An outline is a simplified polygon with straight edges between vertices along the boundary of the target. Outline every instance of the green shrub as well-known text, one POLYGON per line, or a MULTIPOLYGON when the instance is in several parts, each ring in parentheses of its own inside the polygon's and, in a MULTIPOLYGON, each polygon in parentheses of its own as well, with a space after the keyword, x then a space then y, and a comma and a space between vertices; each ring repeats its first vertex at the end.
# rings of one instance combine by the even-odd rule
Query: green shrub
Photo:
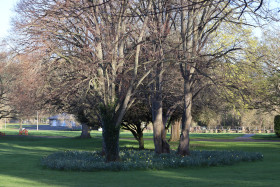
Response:
POLYGON ((238 162, 243 161, 252 161, 261 160, 263 157, 263 155, 259 153, 254 153, 238 151, 191 151, 191 156, 184 157, 177 155, 175 151, 173 151, 169 154, 155 155, 153 151, 145 150, 141 150, 125 149, 120 151, 120 155, 121 161, 116 162, 112 162, 106 163, 104 157, 100 156, 99 152, 71 151, 57 152, 43 158, 41 163, 44 167, 59 170, 66 170, 89 171, 95 171, 106 170, 117 171, 124 170, 122 171, 141 169, 162 169, 167 168, 190 167, 215 166, 222 165, 231 165, 238 162))
POLYGON ((274 130, 277 136, 280 137, 280 115, 276 115, 274 119, 274 130))

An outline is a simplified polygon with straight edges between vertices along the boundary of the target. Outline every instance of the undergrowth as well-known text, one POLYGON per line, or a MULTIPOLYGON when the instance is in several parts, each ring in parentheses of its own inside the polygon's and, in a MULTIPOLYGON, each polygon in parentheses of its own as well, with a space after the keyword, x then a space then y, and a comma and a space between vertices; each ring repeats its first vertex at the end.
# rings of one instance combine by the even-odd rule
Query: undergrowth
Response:
POLYGON ((54 153, 42 158, 41 163, 44 167, 57 170, 64 170, 87 171, 98 171, 102 170, 119 171, 137 170, 139 169, 143 170, 152 169, 158 170, 166 168, 191 167, 203 167, 225 165, 231 165, 243 161, 255 161, 263 159, 263 155, 259 153, 236 151, 198 151, 200 150, 191 151, 191 155, 183 157, 178 155, 173 151, 169 154, 155 155, 153 151, 145 150, 140 151, 132 149, 125 149, 120 151, 120 161, 116 162, 112 162, 106 163, 104 157, 100 156, 100 152, 76 151, 70 151, 58 152, 54 153))

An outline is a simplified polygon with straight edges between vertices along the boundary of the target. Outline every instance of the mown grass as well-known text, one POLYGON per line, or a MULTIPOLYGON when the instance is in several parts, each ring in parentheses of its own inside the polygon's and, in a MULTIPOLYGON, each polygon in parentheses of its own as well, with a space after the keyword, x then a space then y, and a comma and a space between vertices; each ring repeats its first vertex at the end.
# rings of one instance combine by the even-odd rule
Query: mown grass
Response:
MULTIPOLYGON (((6 136, 0 138, 0 186, 10 187, 21 186, 58 186, 62 187, 71 186, 255 186, 273 186, 277 187, 280 186, 279 170, 280 166, 280 142, 212 142, 208 141, 198 142, 192 141, 191 144, 192 149, 207 150, 238 150, 258 152, 262 152, 264 156, 264 160, 259 162, 240 163, 232 166, 210 167, 200 168, 187 168, 141 171, 119 172, 111 172, 107 171, 101 172, 78 172, 56 171, 42 168, 40 164, 41 158, 54 152, 68 150, 101 150, 101 138, 97 136, 86 140, 75 138, 45 138, 18 136, 6 136)), ((120 147, 138 147, 136 140, 125 139, 120 139, 120 147)), ((149 140, 145 140, 145 148, 153 149, 153 142, 149 140)), ((176 149, 178 142, 173 142, 171 148, 176 149)), ((63 136, 68 136, 67 131, 63 136)), ((60 132, 51 131, 55 134, 60 132)))
MULTIPOLYGON (((56 130, 58 131, 50 130, 38 130, 40 131, 34 130, 29 130, 25 125, 24 127, 28 130, 28 134, 31 136, 61 136, 72 137, 76 137, 80 136, 81 132, 82 131, 70 131, 72 130, 66 131, 62 131, 56 130)), ((190 136, 191 139, 233 139, 237 137, 243 136, 244 134, 217 133, 218 134, 208 133, 191 133, 190 136)), ((15 128, 6 128, 8 129, 4 129, 0 130, 0 132, 5 132, 7 136, 8 135, 18 135, 18 128, 14 129, 15 128)), ((131 132, 126 131, 122 131, 120 135, 120 138, 124 138, 133 139, 131 132)), ((94 130, 92 131, 91 132, 91 136, 96 137, 102 137, 102 132, 94 130)), ((151 133, 145 132, 143 137, 146 139, 152 139, 153 137, 153 133, 151 133)), ((167 139, 171 138, 170 137, 170 133, 167 133, 167 139)))
MULTIPOLYGON (((42 130, 36 131, 38 130, 28 130, 28 136, 58 136, 73 137, 77 137, 81 135, 81 131, 62 131, 46 130, 42 130)), ((6 135, 18 135, 19 133, 19 131, 17 130, 7 129, 9 130, 0 130, 1 132, 5 132, 6 135)), ((24 134, 23 136, 25 136, 24 134)))
MULTIPOLYGON (((190 136, 191 139, 233 139, 237 137, 243 136, 245 134, 237 133, 191 133, 190 136)), ((129 132, 123 132, 120 134, 120 138, 129 138, 131 137, 131 133, 129 132)), ((153 133, 144 133, 144 138, 152 139, 153 137, 153 133)), ((170 133, 167 133, 167 139, 171 138, 170 137, 170 133)))
POLYGON ((266 134, 262 133, 263 134, 257 134, 252 137, 253 139, 268 140, 280 140, 280 138, 275 135, 277 134, 271 133, 266 134))
MULTIPOLYGON (((69 131, 61 131, 45 130, 41 131, 39 128, 39 131, 35 130, 30 130, 29 128, 35 129, 36 125, 28 125, 24 124, 23 127, 24 128, 28 129, 29 133, 29 135, 40 136, 58 136, 75 137, 79 136, 82 132, 78 130, 73 131, 72 132, 70 128, 69 131)), ((241 133, 191 133, 190 136, 191 139, 232 139, 243 136, 245 134, 241 133)), ((9 135, 18 135, 19 124, 15 123, 7 123, 6 125, 6 129, 4 128, 4 124, 0 124, 2 125, 2 129, 0 129, 0 132, 4 132, 9 135)), ((257 134, 252 137, 254 139, 278 140, 280 139, 273 133, 263 133, 261 134, 257 134)), ((131 132, 127 131, 122 131, 120 135, 120 138, 133 138, 131 132)), ((149 132, 145 132, 144 134, 144 138, 147 139, 152 139, 153 137, 153 133, 149 132)), ((100 137, 102 136, 102 132, 96 131, 91 131, 91 135, 94 136, 100 137)), ((167 133, 167 139, 171 138, 170 137, 170 133, 167 133)), ((41 125, 39 126, 44 125, 48 126, 48 124, 39 124, 41 125)))
POLYGON ((234 139, 234 138, 243 136, 245 134, 237 133, 191 133, 190 136, 191 140, 192 138, 195 139, 234 139))

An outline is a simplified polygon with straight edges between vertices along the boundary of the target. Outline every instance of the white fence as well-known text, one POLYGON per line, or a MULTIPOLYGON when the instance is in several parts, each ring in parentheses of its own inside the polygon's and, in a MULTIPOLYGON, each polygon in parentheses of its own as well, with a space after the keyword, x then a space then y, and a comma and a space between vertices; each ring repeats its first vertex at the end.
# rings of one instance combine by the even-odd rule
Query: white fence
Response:
POLYGON ((198 126, 196 127, 191 127, 190 130, 191 133, 255 133, 274 133, 274 128, 272 127, 269 128, 265 127, 261 128, 255 127, 222 127, 210 128, 198 126))

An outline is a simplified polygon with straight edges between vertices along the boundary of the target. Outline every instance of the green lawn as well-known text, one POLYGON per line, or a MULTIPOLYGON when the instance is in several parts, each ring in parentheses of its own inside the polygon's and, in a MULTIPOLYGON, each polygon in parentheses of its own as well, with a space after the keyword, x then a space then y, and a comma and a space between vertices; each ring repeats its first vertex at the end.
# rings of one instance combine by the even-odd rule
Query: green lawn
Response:
POLYGON ((280 140, 280 138, 276 136, 277 135, 273 133, 270 133, 266 134, 257 134, 252 137, 254 139, 269 140, 280 140))
POLYGON ((195 139, 233 139, 237 137, 243 136, 245 134, 237 133, 191 133, 190 136, 191 140, 192 138, 195 139))
MULTIPOLYGON (((28 135, 31 136, 59 136, 72 137, 76 137, 81 135, 81 131, 62 131, 46 130, 38 130, 40 131, 34 130, 28 130, 28 135)), ((1 132, 5 132, 6 135, 18 135, 19 133, 19 131, 17 130, 7 129, 9 130, 0 130, 1 132)), ((102 136, 100 135, 102 134, 97 132, 96 134, 102 136)))
MULTIPOLYGON (((34 130, 28 130, 28 134, 31 136, 58 136, 75 137, 79 136, 81 133, 81 131, 63 131, 43 130, 38 130, 40 131, 34 130)), ((190 136, 191 139, 233 139, 237 137, 243 136, 245 134, 239 134, 235 133, 229 134, 231 133, 219 133, 215 134, 211 133, 191 133, 190 136)), ((6 130, 4 129, 0 130, 0 132, 4 132, 8 135, 18 135, 18 128, 14 129, 15 128, 7 128, 6 130)), ((120 135, 120 138, 129 138, 129 139, 133 138, 132 133, 127 131, 123 131, 120 135)), ((94 130, 92 131, 91 132, 91 136, 96 137, 102 137, 102 132, 101 132, 94 130)), ((144 138, 147 139, 152 139, 153 137, 153 133, 144 133, 144 138)), ((171 133, 167 133, 167 139, 169 139, 171 133)))
MULTIPOLYGON (((218 150, 222 149, 261 152, 264 154, 264 160, 259 162, 243 163, 231 166, 227 166, 204 168, 191 168, 169 169, 158 171, 154 170, 144 171, 114 172, 74 172, 56 171, 44 169, 40 166, 40 161, 41 157, 60 150, 101 150, 101 132, 96 132, 94 138, 88 140, 84 140, 76 138, 54 138, 50 139, 27 136, 10 136, 0 137, 0 186, 10 187, 11 186, 59 186, 63 187, 70 186, 255 186, 273 186, 277 187, 280 186, 280 142, 260 142, 212 142, 208 141, 198 142, 192 141, 191 144, 192 149, 203 149, 218 150)), ((74 136, 74 134, 80 132, 72 131, 53 131, 40 133, 53 134, 65 136, 74 136)), ((121 147, 137 147, 137 143, 135 140, 121 139, 120 142, 121 147)), ((153 145, 152 141, 145 140, 145 147, 152 149, 153 145)), ((176 142, 171 145, 174 150, 177 146, 176 142)), ((210 135, 216 139, 217 137, 210 135)))
MULTIPOLYGON (((7 129, 19 129, 20 125, 19 123, 6 123, 6 130, 7 129)), ((32 126, 35 127, 37 127, 37 125, 27 124, 23 124, 23 128, 28 128, 32 126)), ((2 127, 2 129, 0 131, 5 129, 5 125, 3 122, 2 124, 1 122, 0 127, 2 127)), ((41 125, 39 126, 44 125, 48 126, 50 124, 38 124, 41 125)))
MULTIPOLYGON (((237 133, 191 133, 190 136, 191 139, 233 139, 237 137, 243 136, 245 134, 237 133)), ((130 132, 123 132, 120 134, 120 138, 130 138, 132 136, 130 132)), ((144 133, 144 138, 153 138, 153 133, 144 133)), ((167 139, 169 139, 170 135, 170 133, 167 133, 167 139)))

